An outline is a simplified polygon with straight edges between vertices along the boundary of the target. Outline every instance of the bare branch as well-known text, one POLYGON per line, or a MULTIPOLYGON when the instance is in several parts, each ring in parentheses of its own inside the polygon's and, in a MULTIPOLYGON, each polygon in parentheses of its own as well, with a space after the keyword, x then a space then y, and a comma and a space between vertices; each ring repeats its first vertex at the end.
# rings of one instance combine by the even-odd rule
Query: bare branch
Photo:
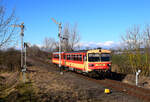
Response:
POLYGON ((1 5, 0 8, 0 48, 5 47, 11 43, 12 43, 12 41, 16 39, 14 37, 15 33, 15 29, 17 28, 11 28, 11 26, 9 26, 15 23, 16 23, 15 10, 13 10, 11 14, 8 16, 7 12, 6 14, 6 8, 5 10, 4 6, 1 5))
POLYGON ((79 44, 80 38, 77 28, 77 24, 75 24, 73 28, 70 28, 70 24, 66 24, 63 30, 63 36, 69 40, 64 40, 62 43, 62 45, 64 49, 62 50, 67 51, 71 51, 75 50, 75 47, 76 49, 78 42, 79 44))
POLYGON ((43 48, 45 51, 52 52, 54 48, 55 42, 55 40, 53 38, 49 37, 50 38, 46 37, 45 38, 43 42, 43 48))

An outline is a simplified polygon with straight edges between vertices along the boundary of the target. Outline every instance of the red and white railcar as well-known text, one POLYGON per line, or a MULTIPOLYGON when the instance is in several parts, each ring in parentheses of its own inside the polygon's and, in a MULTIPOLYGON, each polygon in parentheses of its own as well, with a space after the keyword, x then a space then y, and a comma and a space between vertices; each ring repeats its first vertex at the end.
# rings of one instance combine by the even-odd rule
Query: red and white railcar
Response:
MULTIPOLYGON (((88 73, 91 72, 99 72, 97 73, 104 72, 110 72, 111 70, 111 51, 102 49, 98 49, 94 50, 89 50, 79 51, 65 52, 61 52, 61 66, 74 70, 78 70, 79 71, 88 73)), ((58 52, 54 52, 52 55, 52 63, 59 64, 59 54, 58 52)))

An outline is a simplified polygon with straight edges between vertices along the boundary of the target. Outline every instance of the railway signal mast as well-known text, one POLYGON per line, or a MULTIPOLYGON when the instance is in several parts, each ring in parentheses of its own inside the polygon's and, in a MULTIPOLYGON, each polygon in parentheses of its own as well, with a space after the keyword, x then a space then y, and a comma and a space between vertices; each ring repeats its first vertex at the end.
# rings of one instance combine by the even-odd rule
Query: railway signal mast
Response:
POLYGON ((61 22, 59 23, 53 18, 50 19, 53 21, 57 26, 58 24, 58 30, 59 30, 58 34, 59 40, 59 62, 60 74, 64 74, 63 73, 61 70, 61 39, 65 40, 63 39, 67 40, 69 39, 62 36, 61 35, 62 27, 61 22))
POLYGON ((21 29, 20 35, 21 39, 21 67, 23 74, 23 79, 24 83, 26 79, 25 73, 26 69, 26 65, 25 67, 24 64, 23 59, 24 61, 23 56, 24 49, 23 44, 24 30, 24 22, 23 22, 19 25, 10 25, 13 27, 20 27, 21 29))

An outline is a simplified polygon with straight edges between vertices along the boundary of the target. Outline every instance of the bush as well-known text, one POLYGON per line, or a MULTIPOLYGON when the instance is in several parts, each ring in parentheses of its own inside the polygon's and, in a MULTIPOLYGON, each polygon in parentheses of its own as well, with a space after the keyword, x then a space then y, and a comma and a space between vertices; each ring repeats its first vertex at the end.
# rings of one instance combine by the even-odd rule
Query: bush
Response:
POLYGON ((20 61, 21 63, 20 58, 20 51, 16 50, 12 48, 9 49, 5 51, 0 51, 0 70, 11 71, 21 70, 20 69, 20 61))
POLYGON ((140 74, 145 76, 149 76, 150 72, 150 65, 148 61, 147 63, 147 56, 144 54, 139 55, 135 54, 129 54, 125 53, 127 54, 123 53, 125 54, 113 54, 112 57, 112 65, 113 63, 112 67, 113 65, 112 69, 115 69, 116 72, 119 72, 129 74, 135 74, 135 73, 139 68, 142 72, 140 74))
POLYGON ((119 55, 115 54, 113 54, 112 57, 112 62, 113 66, 112 68, 116 69, 117 72, 124 73, 132 73, 131 68, 130 70, 130 65, 128 59, 128 57, 124 55, 120 54, 119 55), (117 67, 117 69, 115 68, 114 67, 117 67))

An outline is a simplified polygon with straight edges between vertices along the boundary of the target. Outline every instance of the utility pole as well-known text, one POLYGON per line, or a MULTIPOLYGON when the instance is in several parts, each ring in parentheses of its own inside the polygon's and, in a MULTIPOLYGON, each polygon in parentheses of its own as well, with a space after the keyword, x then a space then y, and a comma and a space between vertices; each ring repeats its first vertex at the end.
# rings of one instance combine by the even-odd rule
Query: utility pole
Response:
POLYGON ((64 74, 63 73, 61 70, 61 39, 66 39, 67 41, 67 38, 62 37, 61 34, 62 27, 61 22, 59 23, 53 18, 50 19, 53 21, 57 26, 58 24, 58 28, 59 32, 58 30, 59 43, 59 62, 60 74, 64 74))
POLYGON ((23 22, 19 25, 10 25, 13 27, 20 27, 21 29, 20 35, 21 39, 21 67, 23 74, 23 80, 25 83, 26 78, 25 71, 26 71, 26 67, 24 65, 23 53, 24 53, 23 41, 24 33, 24 22, 23 22))

